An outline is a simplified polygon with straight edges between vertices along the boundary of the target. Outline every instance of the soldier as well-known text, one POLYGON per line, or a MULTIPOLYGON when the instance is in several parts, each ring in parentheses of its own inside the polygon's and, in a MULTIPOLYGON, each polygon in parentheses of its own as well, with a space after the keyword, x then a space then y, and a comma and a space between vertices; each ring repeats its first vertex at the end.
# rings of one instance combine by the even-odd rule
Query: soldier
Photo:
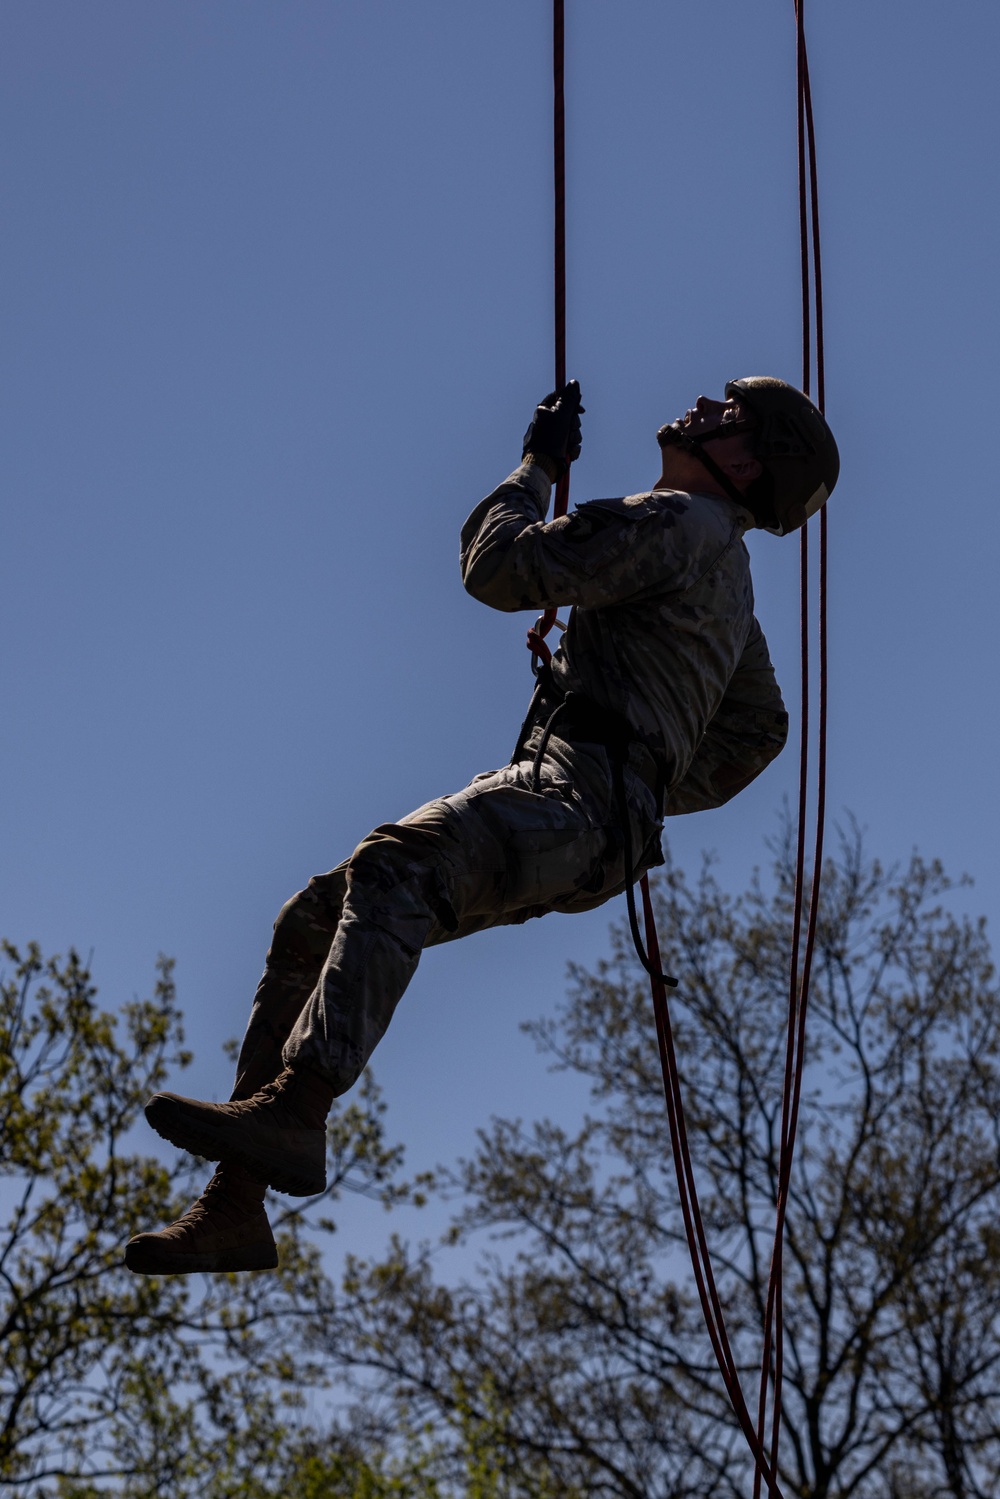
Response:
POLYGON ((729 383, 724 402, 700 397, 685 416, 659 430, 663 474, 651 492, 591 503, 546 524, 550 486, 580 453, 580 390, 575 380, 542 401, 525 436, 521 465, 470 514, 461 535, 462 580, 473 597, 503 612, 569 606, 569 621, 550 667, 543 669, 511 763, 369 835, 348 860, 314 879, 281 910, 255 998, 230 1103, 212 1105, 162 1092, 145 1109, 152 1128, 174 1145, 220 1164, 204 1193, 177 1223, 129 1241, 124 1263, 138 1273, 251 1270, 276 1266, 276 1248, 263 1204, 266 1186, 291 1195, 316 1195, 325 1189, 326 1121, 333 1100, 354 1085, 388 1025, 425 946, 550 912, 589 910, 618 894, 659 861, 663 817, 721 806, 759 774, 786 742, 787 718, 754 606, 745 531, 756 526, 782 535, 800 526, 826 501, 840 471, 836 444, 822 416, 803 394, 778 379, 755 377, 729 383))

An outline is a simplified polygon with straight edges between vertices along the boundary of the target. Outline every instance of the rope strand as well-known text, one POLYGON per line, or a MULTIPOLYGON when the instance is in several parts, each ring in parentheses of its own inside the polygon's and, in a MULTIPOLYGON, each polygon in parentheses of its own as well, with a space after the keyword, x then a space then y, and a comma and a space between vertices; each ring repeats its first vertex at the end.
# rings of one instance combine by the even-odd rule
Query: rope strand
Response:
MULTIPOLYGON (((558 392, 566 383, 566 234, 565 131, 565 5, 564 0, 553 0, 553 177, 554 199, 554 342, 555 387, 558 392)), ((557 607, 549 607, 528 631, 526 644, 532 655, 532 669, 536 672, 551 662, 552 653, 544 638, 556 623, 557 607)), ((570 483, 568 470, 557 480, 553 508, 553 519, 568 513, 570 483)))
MULTIPOLYGON (((788 1022, 773 1252, 765 1314, 764 1344, 759 1395, 757 1436, 763 1442, 773 1332, 774 1355, 772 1416, 769 1454, 772 1473, 777 1472, 782 1410, 783 1356, 783 1243, 805 1060, 806 1018, 818 920, 826 810, 828 698, 828 518, 825 506, 821 511, 819 540, 818 663, 819 695, 815 837, 807 925, 799 982, 799 951, 805 879, 805 830, 808 775, 808 699, 809 681, 808 532, 803 528, 800 541, 802 694, 802 729, 788 1022)), ((794 0, 796 25, 797 120, 802 318, 803 391, 810 394, 812 369, 811 332, 815 328, 816 404, 822 412, 825 405, 825 360, 817 156, 804 20, 804 0, 794 0), (812 296, 810 292, 810 250, 812 263, 812 296)), ((754 1499, 759 1499, 761 1476, 759 1470, 754 1481, 754 1499)))
MULTIPOLYGON (((783 1362, 782 1262, 784 1227, 800 1101, 805 1047, 805 1020, 818 917, 826 797, 827 679, 827 516, 824 508, 820 521, 819 576, 819 734, 816 831, 804 950, 801 941, 804 900, 809 744, 809 554, 807 529, 800 535, 800 587, 802 707, 791 965, 776 1204, 775 1234, 764 1319, 764 1343, 756 1425, 747 1409, 711 1263, 690 1152, 653 907, 646 874, 640 880, 654 1014, 679 1200, 695 1279, 708 1333, 730 1403, 755 1462, 754 1499, 759 1499, 762 1481, 766 1482, 769 1499, 782 1499, 777 1480, 783 1362), (769 1451, 764 1450, 772 1346, 774 1357, 774 1392, 769 1451)), ((796 24, 797 137, 802 305, 802 388, 809 394, 813 353, 812 329, 814 321, 818 407, 823 410, 825 388, 821 269, 815 135, 804 25, 803 0, 794 0, 796 24)), ((554 333, 556 389, 566 384, 566 296, 564 0, 553 0, 554 333)), ((527 634, 535 675, 552 660, 545 638, 556 621, 556 608, 549 608, 527 634)), ((558 518, 569 510, 569 472, 557 482, 553 513, 558 518)))
POLYGON ((554 306, 555 383, 557 391, 566 384, 566 238, 565 215, 565 175, 564 0, 553 0, 553 75, 554 95, 553 118, 553 152, 555 219, 554 226, 554 306))

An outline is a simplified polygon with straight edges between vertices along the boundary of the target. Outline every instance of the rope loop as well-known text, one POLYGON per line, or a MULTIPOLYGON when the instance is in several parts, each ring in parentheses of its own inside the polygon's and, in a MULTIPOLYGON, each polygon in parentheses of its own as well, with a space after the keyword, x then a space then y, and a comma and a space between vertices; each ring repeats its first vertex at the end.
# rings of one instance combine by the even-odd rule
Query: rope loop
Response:
MULTIPOLYGON (((828 684, 828 519, 825 505, 819 519, 818 675, 817 778, 814 848, 805 941, 800 972, 801 928, 806 884, 805 855, 809 768, 809 547, 808 526, 800 534, 801 725, 798 809, 787 1030, 773 1248, 765 1308, 764 1343, 758 1399, 757 1438, 763 1447, 769 1382, 774 1381, 769 1453, 772 1472, 777 1470, 782 1414, 783 1354, 783 1244, 805 1060, 805 1027, 818 918, 825 824, 827 765, 828 684)), ((804 18, 804 0, 793 0, 796 26, 797 135, 802 324, 802 389, 809 396, 815 358, 816 403, 821 412, 825 406, 825 356, 817 156, 804 18)), ((753 1499, 759 1499, 763 1474, 759 1467, 754 1480, 753 1499)), ((777 1492, 772 1478, 769 1497, 777 1492)))
MULTIPOLYGON (((770 1499, 782 1499, 777 1479, 783 1371, 782 1249, 803 1075, 806 1012, 817 928, 826 803, 828 676, 827 665, 827 516, 825 506, 819 513, 819 690, 817 800, 812 879, 803 948, 801 934, 805 895, 805 852, 809 754, 809 569, 808 528, 800 536, 801 665, 802 697, 799 787, 791 963, 774 1240, 765 1311, 764 1342, 756 1424, 749 1415, 725 1323, 703 1223, 689 1147, 666 991, 674 981, 663 972, 652 900, 646 875, 640 879, 645 929, 644 951, 630 890, 629 915, 637 952, 649 975, 679 1200, 694 1274, 708 1333, 732 1408, 754 1461, 754 1499, 758 1499, 764 1482, 770 1499), (774 1377, 770 1442, 765 1444, 768 1388, 774 1377)), ((815 358, 817 406, 824 411, 825 383, 821 264, 815 134, 804 23, 804 0, 793 0, 796 27, 797 127, 802 319, 802 387, 808 396, 815 358)), ((556 389, 566 384, 566 240, 564 58, 564 0, 553 0, 554 343, 556 389)), ((553 658, 544 638, 556 622, 556 608, 547 608, 526 634, 535 678, 542 678, 553 658)), ((569 472, 557 483, 553 514, 556 519, 568 513, 569 472)))

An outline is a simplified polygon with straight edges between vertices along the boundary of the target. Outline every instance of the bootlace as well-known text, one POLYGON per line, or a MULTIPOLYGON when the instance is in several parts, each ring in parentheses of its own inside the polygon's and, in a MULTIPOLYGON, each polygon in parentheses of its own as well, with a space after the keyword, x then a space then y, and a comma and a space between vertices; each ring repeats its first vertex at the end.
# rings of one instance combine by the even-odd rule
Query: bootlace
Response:
POLYGON ((228 1217, 238 1219, 260 1211, 262 1204, 257 1198, 241 1193, 231 1179, 227 1180, 225 1172, 221 1168, 215 1172, 198 1199, 193 1203, 184 1216, 191 1222, 200 1221, 208 1216, 211 1210, 221 1211, 228 1217))
POLYGON ((207 1200, 212 1190, 212 1183, 209 1183, 202 1195, 191 1204, 174 1226, 176 1229, 182 1225, 186 1228, 197 1226, 209 1217, 210 1204, 207 1200))
POLYGON ((264 1085, 254 1094, 250 1098, 230 1101, 226 1106, 227 1110, 234 1114, 242 1114, 260 1107, 262 1103, 273 1101, 281 1097, 291 1075, 291 1069, 286 1069, 270 1083, 264 1085))

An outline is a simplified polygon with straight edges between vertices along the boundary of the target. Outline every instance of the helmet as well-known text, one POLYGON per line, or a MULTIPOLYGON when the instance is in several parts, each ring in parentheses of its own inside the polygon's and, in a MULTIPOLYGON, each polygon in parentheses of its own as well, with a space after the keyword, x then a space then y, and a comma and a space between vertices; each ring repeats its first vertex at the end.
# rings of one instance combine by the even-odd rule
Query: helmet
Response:
POLYGON ((738 401, 755 418, 752 439, 754 453, 763 466, 763 473, 743 492, 743 501, 754 514, 761 528, 780 535, 801 527, 825 503, 838 479, 840 463, 836 442, 822 414, 802 392, 778 378, 759 376, 734 380, 725 385, 726 398, 738 401))
POLYGON ((802 392, 778 378, 758 376, 730 381, 725 388, 726 399, 737 401, 747 415, 722 427, 690 437, 679 422, 661 428, 657 435, 661 446, 683 446, 697 458, 734 502, 751 511, 760 527, 780 536, 800 527, 826 502, 839 476, 839 456, 835 440, 822 414, 802 392), (762 474, 742 491, 705 449, 705 442, 732 437, 744 433, 750 434, 753 453, 762 465, 762 474))

